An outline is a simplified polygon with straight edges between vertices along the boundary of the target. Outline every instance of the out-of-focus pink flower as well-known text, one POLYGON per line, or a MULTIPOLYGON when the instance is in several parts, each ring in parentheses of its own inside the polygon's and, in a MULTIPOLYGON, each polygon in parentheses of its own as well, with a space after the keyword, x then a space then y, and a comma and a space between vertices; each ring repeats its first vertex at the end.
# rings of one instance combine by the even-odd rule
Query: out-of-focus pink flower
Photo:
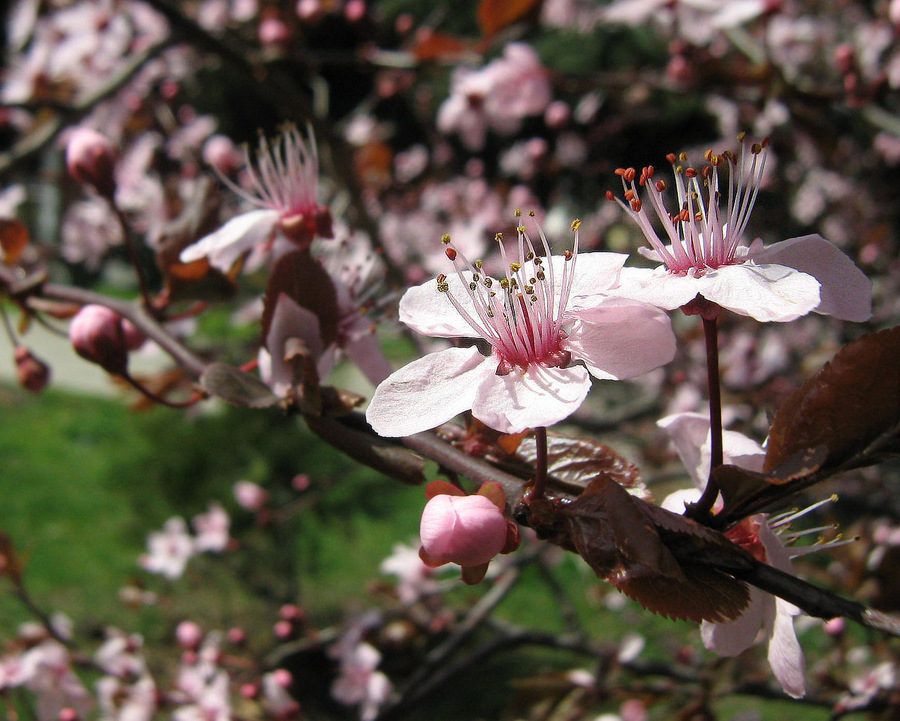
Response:
POLYGON ((195 553, 194 541, 188 532, 187 525, 182 517, 174 517, 165 522, 163 530, 150 533, 147 542, 147 553, 140 557, 140 564, 146 570, 152 573, 159 573, 173 580, 178 578, 183 574, 189 560, 195 553))
POLYGON ((69 137, 66 149, 66 163, 69 174, 78 182, 91 185, 102 195, 107 198, 112 198, 115 192, 115 184, 114 171, 117 154, 115 147, 107 137, 92 129, 83 127, 73 131, 69 137))
POLYGON ((491 345, 491 355, 483 356, 477 347, 451 348, 426 355, 392 374, 377 387, 367 411, 368 422, 382 436, 403 436, 434 428, 470 408, 474 417, 503 434, 558 423, 579 408, 591 386, 590 378, 619 379, 636 377, 670 361, 674 357, 675 341, 667 317, 651 306, 602 295, 616 286, 624 256, 610 253, 578 254, 578 221, 574 222, 575 248, 562 256, 552 256, 542 230, 540 234, 543 256, 539 256, 524 227, 518 227, 517 255, 510 260, 500 244, 507 272, 499 280, 486 275, 479 260, 472 264, 445 235, 446 254, 455 266, 456 273, 407 290, 400 302, 400 320, 418 332, 432 336, 482 338, 491 345))
POLYGON ((388 698, 392 689, 391 682, 384 673, 376 670, 381 658, 379 651, 368 643, 359 643, 347 648, 341 653, 339 675, 332 685, 331 690, 332 697, 339 702, 348 705, 360 705, 360 721, 372 721, 377 715, 378 709, 388 698))
POLYGON ((136 634, 127 634, 117 629, 111 628, 107 630, 107 639, 96 652, 94 657, 95 663, 108 674, 119 677, 137 678, 147 672, 146 662, 142 654, 143 646, 143 638, 136 634))
POLYGON ((180 258, 185 264, 207 256, 213 266, 227 272, 240 257, 257 246, 269 246, 278 237, 286 239, 300 248, 308 248, 315 236, 332 237, 330 212, 327 207, 318 205, 317 196, 319 167, 314 138, 310 134, 305 140, 296 128, 289 128, 271 144, 261 138, 255 166, 250 157, 249 151, 245 151, 245 169, 250 190, 245 190, 222 175, 222 180, 238 195, 259 208, 231 219, 220 228, 182 251, 180 258))
POLYGON ((195 540, 195 549, 199 552, 207 551, 216 552, 221 552, 227 549, 230 541, 229 531, 230 527, 230 517, 221 504, 213 502, 206 513, 195 515, 191 521, 196 535, 195 540))
POLYGON ((118 721, 152 721, 157 709, 158 692, 152 677, 146 674, 130 685, 117 676, 105 676, 97 681, 96 686, 99 705, 103 712, 105 719, 114 719, 118 721))
POLYGON ((399 582, 397 592, 400 601, 405 604, 410 604, 438 589, 435 577, 435 570, 421 559, 417 548, 406 544, 397 544, 393 547, 391 555, 384 559, 380 565, 380 572, 396 576, 399 582))
POLYGON ((46 640, 26 652, 21 659, 21 672, 25 686, 35 694, 37 717, 40 721, 58 721, 62 710, 68 708, 72 709, 80 716, 84 718, 93 705, 90 695, 72 669, 72 661, 68 650, 60 643, 54 640, 46 640))
POLYGON ((293 682, 293 678, 290 672, 285 669, 278 669, 264 675, 262 679, 262 690, 264 702, 269 715, 279 720, 288 719, 297 716, 300 712, 300 706, 288 692, 293 682))
POLYGON ((685 306, 699 295, 716 305, 763 322, 793 320, 813 310, 847 320, 862 321, 871 316, 871 282, 839 249, 817 234, 793 238, 764 247, 759 239, 748 247, 741 243, 762 180, 768 143, 748 145, 743 140, 740 157, 728 152, 718 156, 707 151, 708 165, 700 169, 686 166, 687 157, 672 154, 667 157, 673 167, 678 211, 671 215, 665 206, 666 181, 656 178, 652 165, 638 173, 632 168, 618 170, 625 190, 624 202, 608 192, 607 197, 618 202, 638 225, 652 248, 639 251, 645 256, 664 264, 655 269, 630 268, 622 274, 620 295, 648 302, 669 310, 685 306), (653 226, 648 205, 663 226, 664 238, 660 237, 653 226), (721 166, 728 167, 728 187, 718 179, 721 166))
POLYGON ((507 136, 518 131, 524 118, 542 114, 552 100, 552 91, 547 71, 532 48, 524 43, 510 43, 504 49, 503 55, 479 70, 460 67, 454 72, 450 96, 438 110, 437 127, 444 133, 457 132, 468 149, 477 150, 483 148, 489 128, 507 136))
POLYGON ((198 649, 204 637, 203 631, 197 623, 193 621, 187 620, 179 623, 175 632, 176 638, 179 644, 186 650, 194 650, 198 649))
POLYGON ((81 308, 71 321, 68 331, 69 337, 76 352, 83 358, 99 365, 109 373, 123 375, 127 372, 128 352, 143 343, 143 336, 132 324, 110 309, 104 306, 90 304, 81 308))
POLYGON ((258 484, 245 480, 235 482, 233 489, 235 499, 239 505, 249 511, 258 511, 265 506, 269 498, 269 492, 258 484))
MULTIPOLYGON (((736 656, 759 641, 768 643, 768 660, 773 673, 786 693, 796 698, 805 695, 805 660, 794 630, 793 618, 801 612, 793 604, 752 587, 750 604, 736 620, 720 624, 702 622, 701 631, 705 647, 723 656, 736 656)), ((662 419, 659 423, 667 432, 695 484, 695 489, 673 493, 665 499, 662 506, 674 512, 683 512, 685 503, 697 501, 708 479, 710 463, 709 417, 695 413, 684 413, 662 419)), ((757 514, 744 520, 727 534, 731 540, 752 553, 760 560, 786 573, 794 574, 789 554, 783 543, 771 529, 764 514, 757 514)), ((759 444, 737 432, 725 431, 723 438, 724 462, 754 471, 762 471, 765 452, 759 444)))
POLYGON ((209 681, 205 683, 193 700, 189 703, 175 710, 172 715, 173 721, 232 721, 228 674, 221 670, 216 672, 209 681))

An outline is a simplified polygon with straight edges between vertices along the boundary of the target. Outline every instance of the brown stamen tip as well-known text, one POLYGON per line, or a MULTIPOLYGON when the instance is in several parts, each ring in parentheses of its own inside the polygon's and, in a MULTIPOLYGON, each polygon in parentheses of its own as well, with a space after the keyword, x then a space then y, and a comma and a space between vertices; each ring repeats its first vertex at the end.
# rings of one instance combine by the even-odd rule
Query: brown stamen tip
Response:
POLYGON ((635 198, 635 199, 631 201, 630 205, 633 211, 639 213, 642 208, 642 203, 640 199, 635 198))
POLYGON ((670 153, 666 155, 666 158, 670 164, 674 165, 677 161, 677 157, 674 153, 670 153))
POLYGON ((446 256, 452 261, 455 261, 457 254, 456 250, 448 247, 445 251, 446 256))
POLYGON ((611 191, 606 191, 606 196, 607 200, 615 202, 616 198, 613 192, 611 191))
POLYGON ((626 169, 625 173, 623 177, 628 182, 633 182, 636 176, 636 170, 632 167, 627 169, 626 169))
POLYGON ((656 182, 656 190, 659 192, 664 192, 666 189, 666 184, 664 180, 660 180, 656 182))
POLYGON ((564 258, 567 262, 573 258, 573 254, 571 250, 568 249, 564 251, 564 258))
POLYGON ((685 177, 689 178, 693 178, 697 177, 697 171, 694 167, 689 167, 685 169, 685 177))
POLYGON ((582 223, 581 219, 576 219, 572 220, 571 228, 573 232, 577 232, 579 229, 582 223))

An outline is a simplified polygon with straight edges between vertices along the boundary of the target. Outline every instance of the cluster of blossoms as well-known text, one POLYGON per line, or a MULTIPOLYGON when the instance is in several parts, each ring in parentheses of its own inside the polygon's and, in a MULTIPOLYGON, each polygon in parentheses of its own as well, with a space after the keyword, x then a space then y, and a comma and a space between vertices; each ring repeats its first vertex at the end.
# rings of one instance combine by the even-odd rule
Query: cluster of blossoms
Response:
POLYGON ((177 579, 183 574, 189 560, 196 555, 203 552, 220 553, 228 549, 230 541, 230 519, 224 508, 218 503, 212 503, 206 513, 196 515, 191 521, 196 533, 192 536, 184 519, 176 516, 166 521, 163 530, 152 532, 147 538, 147 552, 140 559, 141 567, 150 572, 162 574, 170 579, 177 579))

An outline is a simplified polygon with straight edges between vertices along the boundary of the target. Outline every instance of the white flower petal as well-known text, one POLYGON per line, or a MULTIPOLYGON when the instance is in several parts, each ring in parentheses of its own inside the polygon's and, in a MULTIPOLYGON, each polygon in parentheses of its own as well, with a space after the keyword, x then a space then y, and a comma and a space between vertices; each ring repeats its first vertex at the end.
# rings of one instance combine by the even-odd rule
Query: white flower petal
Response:
POLYGON ((678 413, 663 418, 657 421, 657 425, 666 431, 673 445, 683 464, 694 482, 695 486, 702 489, 706 485, 709 473, 709 457, 702 452, 703 445, 708 442, 710 429, 709 415, 698 413, 678 413))
POLYGON ((814 311, 842 319, 861 322, 870 319, 872 310, 871 282, 863 272, 839 249, 820 235, 809 235, 779 242, 753 253, 752 257, 758 263, 775 263, 791 267, 815 277, 821 285, 821 299, 814 311))
POLYGON ((738 618, 728 623, 717 624, 703 622, 701 629, 701 634, 705 648, 722 656, 731 657, 736 656, 754 644, 764 624, 767 610, 774 615, 774 597, 751 587, 751 600, 749 605, 738 618))
POLYGON ((595 307, 570 313, 576 319, 562 347, 571 352, 573 357, 583 361, 592 375, 601 379, 625 379, 637 377, 671 361, 675 356, 676 342, 668 316, 657 308, 649 305, 635 303, 619 298, 607 298, 595 307))
POLYGON ((497 360, 484 357, 474 348, 451 348, 426 355, 393 373, 377 387, 366 413, 366 418, 376 432, 385 437, 396 437, 409 435, 434 428, 473 406, 478 389, 485 377, 493 376, 497 360))
POLYGON ((654 269, 640 268, 623 268, 619 277, 619 285, 610 291, 611 295, 643 302, 667 310, 677 309, 695 298, 698 292, 696 278, 671 274, 663 265, 654 269))
MULTIPOLYGON (((605 252, 579 253, 575 259, 575 271, 570 292, 570 299, 574 299, 584 296, 592 296, 612 288, 618 284, 620 274, 628 256, 624 254, 605 252)), ((565 263, 572 263, 561 256, 552 256, 552 260, 556 284, 556 295, 559 297, 563 267, 565 263)))
POLYGON ((434 279, 408 289, 402 297, 399 306, 399 320, 419 333, 434 337, 456 338, 480 336, 455 308, 447 296, 451 294, 474 319, 478 320, 474 306, 460 278, 456 274, 448 275, 446 281, 450 287, 448 293, 440 292, 434 279))
MULTIPOLYGON (((788 610, 783 609, 781 599, 775 599, 776 605, 776 612, 773 620, 767 658, 773 673, 786 693, 796 699, 805 696, 805 659, 794 629, 793 616, 788 610)), ((786 604, 789 608, 792 604, 786 604)))
POLYGON ((226 273, 242 254, 267 239, 271 235, 280 216, 277 210, 254 210, 232 218, 217 230, 184 249, 180 256, 180 261, 186 263, 208 257, 211 265, 226 273))
POLYGON ((752 317, 761 322, 787 322, 807 314, 819 305, 819 282, 812 276, 789 267, 775 264, 760 264, 751 261, 740 264, 724 266, 697 278, 687 278, 693 281, 698 292, 707 299, 738 314, 752 317))
POLYGON ((564 369, 548 368, 533 364, 524 372, 517 368, 505 376, 498 376, 493 373, 485 378, 477 390, 472 410, 473 416, 495 430, 505 433, 518 433, 529 428, 550 426, 566 418, 578 409, 589 391, 591 383, 589 375, 584 368, 577 366, 564 369))

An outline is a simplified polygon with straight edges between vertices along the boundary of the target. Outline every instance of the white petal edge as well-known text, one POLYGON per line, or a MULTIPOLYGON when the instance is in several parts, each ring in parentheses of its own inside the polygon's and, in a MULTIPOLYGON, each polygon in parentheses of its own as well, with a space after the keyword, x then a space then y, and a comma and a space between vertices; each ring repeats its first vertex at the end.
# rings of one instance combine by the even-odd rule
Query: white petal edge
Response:
POLYGON ((471 408, 478 389, 484 378, 493 374, 496 368, 496 361, 481 355, 476 348, 451 348, 429 354, 416 360, 391 374, 377 387, 366 412, 367 421, 379 435, 386 437, 402 437, 435 428, 460 413, 471 408))
POLYGON ((280 216, 277 211, 264 209, 251 211, 232 218, 217 230, 184 249, 180 255, 181 262, 188 263, 208 256, 211 265, 224 272, 228 271, 242 254, 267 239, 271 235, 280 216))
POLYGON ((859 322, 869 320, 872 312, 872 288, 870 279, 838 248, 820 235, 815 234, 790 239, 776 243, 752 254, 753 259, 758 263, 775 263, 791 267, 815 277, 821 284, 820 303, 814 310, 819 313, 833 316, 840 319, 859 322))
POLYGON ((584 368, 577 366, 564 369, 545 367, 533 364, 524 372, 517 368, 505 376, 498 376, 493 373, 485 378, 478 389, 472 409, 473 416, 490 427, 502 433, 518 433, 530 428, 550 426, 565 419, 581 406, 591 386, 590 376, 584 368))

